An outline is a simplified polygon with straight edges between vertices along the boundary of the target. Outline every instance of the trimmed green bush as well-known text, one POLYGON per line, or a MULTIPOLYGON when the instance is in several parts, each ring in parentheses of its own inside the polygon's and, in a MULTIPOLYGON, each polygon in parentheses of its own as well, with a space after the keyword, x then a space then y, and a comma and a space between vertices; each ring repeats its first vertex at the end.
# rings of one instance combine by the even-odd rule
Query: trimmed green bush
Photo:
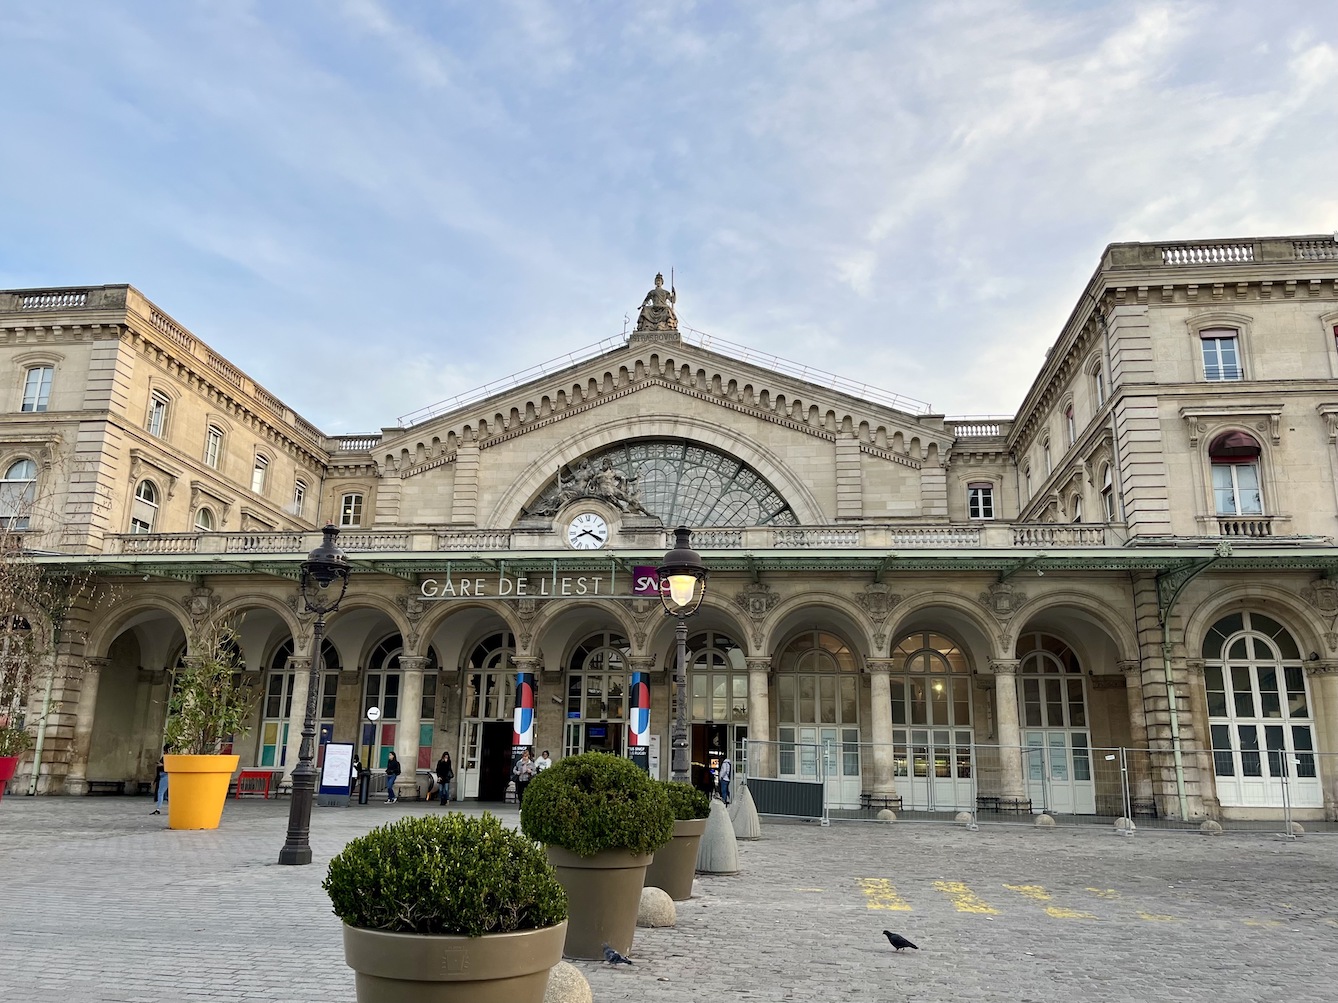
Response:
POLYGON ((676 821, 689 821, 710 817, 710 800, 706 794, 689 783, 684 782, 662 781, 661 783, 668 797, 676 821))
POLYGON ((567 917, 567 897, 541 847, 505 826, 494 816, 471 817, 455 812, 442 815, 408 816, 352 840, 331 861, 322 886, 329 895, 336 915, 349 926, 399 933, 477 936, 554 926, 567 917))
POLYGON ((592 752, 562 759, 536 776, 526 790, 521 809, 521 832, 542 843, 558 846, 582 856, 591 856, 603 850, 624 849, 636 854, 648 854, 672 840, 674 814, 662 785, 629 760, 608 753, 592 752))

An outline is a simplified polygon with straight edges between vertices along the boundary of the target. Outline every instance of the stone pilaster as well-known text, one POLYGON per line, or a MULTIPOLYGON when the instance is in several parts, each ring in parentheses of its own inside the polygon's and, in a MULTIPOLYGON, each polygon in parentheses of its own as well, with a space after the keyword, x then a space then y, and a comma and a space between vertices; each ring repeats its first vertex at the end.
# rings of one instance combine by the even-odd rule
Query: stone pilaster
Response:
POLYGON ((87 769, 101 673, 111 662, 106 658, 85 658, 77 699, 69 765, 64 784, 64 793, 74 795, 82 795, 88 792, 87 769))
POLYGON ((1012 801, 1022 801, 1027 799, 1022 766, 1022 748, 1016 676, 1019 664, 1018 659, 992 659, 990 664, 995 677, 996 730, 1000 756, 1000 785, 999 794, 1002 805, 1012 801))
POLYGON ((891 710, 890 673, 894 663, 892 659, 867 659, 866 664, 870 679, 872 725, 873 761, 872 793, 878 796, 896 796, 894 769, 893 725, 891 710))
POLYGON ((766 778, 775 777, 775 760, 769 713, 769 675, 771 667, 771 657, 746 658, 748 677, 748 761, 746 765, 748 775, 766 778))
POLYGON ((1318 757, 1317 770, 1321 780, 1326 817, 1330 821, 1338 820, 1338 660, 1326 659, 1305 663, 1305 671, 1309 681, 1312 705, 1310 709, 1316 731, 1315 747, 1322 754, 1318 757))
POLYGON ((1216 795, 1215 774, 1211 760, 1210 739, 1204 672, 1205 664, 1202 658, 1185 660, 1187 699, 1192 726, 1188 736, 1182 728, 1182 756, 1187 761, 1192 760, 1199 782, 1199 796, 1205 813, 1212 818, 1221 818, 1220 802, 1216 795))
POLYGON ((1125 679, 1130 729, 1129 772, 1131 798, 1145 800, 1153 797, 1153 791, 1148 752, 1148 737, 1141 676, 1141 667, 1138 660, 1122 660, 1115 663, 1125 679))
POLYGON ((289 656, 286 668, 294 677, 284 758, 284 769, 290 778, 299 761, 301 740, 309 689, 309 676, 312 662, 311 658, 289 656))

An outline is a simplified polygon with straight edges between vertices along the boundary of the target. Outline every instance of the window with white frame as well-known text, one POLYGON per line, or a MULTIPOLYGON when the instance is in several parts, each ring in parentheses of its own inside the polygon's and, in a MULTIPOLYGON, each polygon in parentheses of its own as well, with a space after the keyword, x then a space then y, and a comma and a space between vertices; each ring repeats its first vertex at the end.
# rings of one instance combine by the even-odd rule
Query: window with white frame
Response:
POLYGON ((207 429, 203 461, 211 468, 218 469, 221 461, 224 434, 221 428, 210 424, 207 429))
POLYGON ((1043 460, 1045 476, 1049 476, 1052 471, 1052 459, 1050 443, 1048 439, 1043 442, 1042 446, 1043 460))
POLYGON ((1199 332, 1201 343, 1205 381, 1235 381, 1243 379, 1243 375, 1239 347, 1239 332, 1233 328, 1205 328, 1199 332))
POLYGON ((158 512, 158 492, 154 484, 147 479, 140 481, 136 488, 131 516, 131 534, 145 534, 153 532, 154 526, 158 512))
POLYGON ((267 457, 257 454, 254 461, 251 485, 251 490, 258 494, 263 493, 265 489, 266 480, 269 461, 267 457))
POLYGON ((1066 407, 1065 412, 1065 424, 1067 440, 1067 446, 1072 446, 1076 440, 1076 427, 1074 411, 1074 406, 1071 401, 1066 407))
POLYGON ((8 468, 0 485, 0 528, 11 530, 27 530, 30 526, 31 514, 36 491, 37 466, 33 460, 27 458, 14 461, 8 468))
POLYGON ((1029 465, 1024 470, 1024 482, 1026 495, 1029 500, 1033 495, 1031 470, 1029 465))
POLYGON ((975 520, 989 520, 995 517, 993 493, 993 484, 989 482, 971 482, 967 484, 968 502, 968 518, 975 520))
POLYGON ((211 532, 215 527, 215 520, 212 510, 207 507, 201 507, 197 512, 195 518, 195 530, 202 532, 211 532))
POLYGON ((1210 443, 1209 451, 1212 473, 1215 513, 1222 516, 1249 515, 1262 515, 1263 511, 1260 466, 1261 447, 1253 437, 1243 432, 1236 431, 1222 434, 1210 443))
POLYGON ((146 425, 148 432, 156 437, 163 437, 166 431, 170 399, 165 393, 156 390, 151 393, 146 425))
POLYGON ((1102 506, 1106 521, 1115 522, 1115 502, 1113 490, 1113 476, 1110 464, 1105 464, 1102 469, 1102 481, 1101 494, 1102 506))
POLYGON ((302 517, 306 492, 307 488, 306 483, 299 478, 294 485, 292 508, 293 516, 302 517))
POLYGON ((1103 405, 1106 397, 1104 376, 1102 367, 1098 364, 1092 371, 1093 389, 1097 408, 1103 405))
POLYGON ((25 379, 24 392, 21 410, 25 412, 44 412, 48 410, 49 397, 55 368, 48 366, 35 366, 27 369, 25 379))
POLYGON ((363 495, 359 493, 347 493, 342 496, 340 511, 340 519, 339 526, 344 527, 360 527, 363 508, 363 495))

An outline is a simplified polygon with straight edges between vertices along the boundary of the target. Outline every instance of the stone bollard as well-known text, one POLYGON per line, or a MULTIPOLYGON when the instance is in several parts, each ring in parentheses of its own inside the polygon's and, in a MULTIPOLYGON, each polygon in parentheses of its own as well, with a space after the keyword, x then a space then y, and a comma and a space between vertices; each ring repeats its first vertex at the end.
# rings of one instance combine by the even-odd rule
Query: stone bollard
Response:
POLYGON ((1048 814, 1041 813, 1035 816, 1034 825, 1040 828, 1054 828, 1056 824, 1054 817, 1048 814))
POLYGON ((897 818, 895 813, 890 809, 884 808, 879 811, 876 817, 877 821, 885 823, 891 823, 896 822, 897 818))
POLYGON ((567 961, 561 961, 551 969, 548 985, 544 997, 544 1003, 593 1003, 593 995, 588 983, 581 971, 567 961))
POLYGON ((1200 833, 1208 835, 1220 835, 1223 831, 1222 825, 1214 820, 1209 819, 1200 824, 1200 833))
POLYGON ((713 799, 705 831, 701 840, 696 866, 697 872, 719 874, 732 874, 738 872, 738 853, 736 839, 726 806, 721 801, 713 799))
POLYGON ((662 927, 673 927, 676 923, 676 908, 673 900, 665 890, 654 887, 646 887, 642 889, 637 919, 637 926, 653 928, 662 927))
POLYGON ((1300 822, 1292 821, 1290 824, 1290 833, 1295 836, 1304 835, 1306 831, 1304 827, 1300 822))
POLYGON ((1123 831, 1132 831, 1136 829, 1136 826, 1132 819, 1121 816, 1115 820, 1114 828, 1123 831))
POLYGON ((760 819, 753 800, 746 785, 739 789, 738 795, 731 804, 729 809, 733 830, 737 839, 750 840, 760 839, 761 835, 760 819))
POLYGON ((973 814, 967 811, 960 811, 955 815, 954 822, 956 824, 968 825, 973 822, 973 814))

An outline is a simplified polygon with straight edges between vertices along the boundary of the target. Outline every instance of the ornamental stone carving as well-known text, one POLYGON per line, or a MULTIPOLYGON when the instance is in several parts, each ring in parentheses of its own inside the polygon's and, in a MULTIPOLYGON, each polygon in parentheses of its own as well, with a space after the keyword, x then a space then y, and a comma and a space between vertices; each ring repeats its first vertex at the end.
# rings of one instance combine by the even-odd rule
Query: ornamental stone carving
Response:
POLYGON ((1338 581, 1320 578, 1300 590, 1301 598, 1323 615, 1332 617, 1338 615, 1338 581))
POLYGON ((1025 592, 1005 582, 999 582, 991 585, 989 589, 979 594, 978 601, 1000 620, 1008 620, 1027 599, 1025 592))
POLYGON ((191 590, 186 601, 186 607, 194 628, 198 631, 220 606, 221 601, 210 588, 202 586, 191 590))
POLYGON ((773 610, 780 600, 780 596, 764 583, 752 583, 734 596, 734 600, 748 615, 756 621, 760 621, 773 610))
POLYGON ((903 601, 903 597, 892 592, 888 585, 880 583, 868 584, 862 593, 856 596, 856 600, 877 624, 885 621, 893 609, 903 601))

